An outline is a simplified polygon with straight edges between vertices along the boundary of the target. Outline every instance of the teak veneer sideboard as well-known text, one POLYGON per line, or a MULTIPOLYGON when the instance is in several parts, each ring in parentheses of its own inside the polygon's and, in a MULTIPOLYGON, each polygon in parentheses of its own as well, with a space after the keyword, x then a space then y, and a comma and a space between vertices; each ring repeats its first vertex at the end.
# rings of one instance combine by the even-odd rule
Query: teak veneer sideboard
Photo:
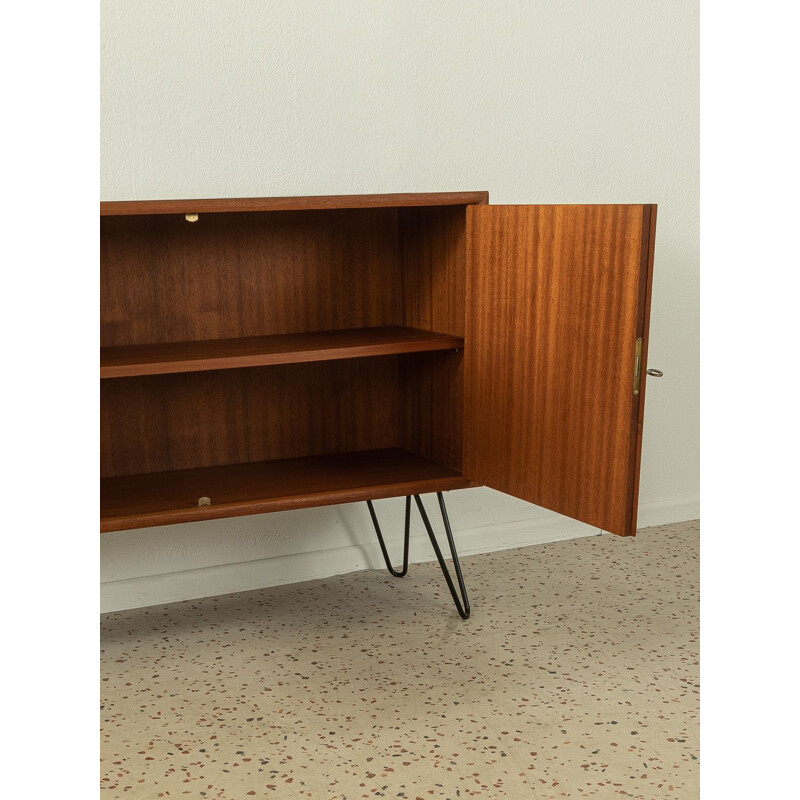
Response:
POLYGON ((489 205, 487 192, 101 203, 101 531, 110 531, 486 485, 618 535, 635 534, 655 219, 655 205, 489 205))

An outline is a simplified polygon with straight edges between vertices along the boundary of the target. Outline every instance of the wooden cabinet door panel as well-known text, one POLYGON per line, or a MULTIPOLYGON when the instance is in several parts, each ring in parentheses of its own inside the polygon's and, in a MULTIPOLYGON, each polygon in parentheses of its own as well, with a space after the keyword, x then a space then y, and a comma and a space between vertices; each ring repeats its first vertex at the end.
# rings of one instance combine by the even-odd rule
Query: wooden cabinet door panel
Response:
POLYGON ((628 535, 635 534, 655 206, 643 205, 483 206, 467 208, 467 321, 465 343, 464 475, 469 479, 614 533, 628 535), (636 338, 642 338, 640 392, 634 395, 636 338))

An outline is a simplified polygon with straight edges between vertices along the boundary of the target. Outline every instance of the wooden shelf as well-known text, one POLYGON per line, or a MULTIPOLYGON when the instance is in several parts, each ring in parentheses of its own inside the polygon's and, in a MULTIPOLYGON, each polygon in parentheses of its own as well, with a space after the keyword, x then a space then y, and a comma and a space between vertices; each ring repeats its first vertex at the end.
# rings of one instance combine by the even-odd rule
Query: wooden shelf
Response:
POLYGON ((464 338, 407 327, 397 326, 314 332, 233 339, 153 344, 101 348, 100 378, 109 378, 202 371, 329 360, 462 348, 464 338))
POLYGON ((401 449, 383 449, 358 452, 108 478, 101 480, 101 531, 105 532, 365 500, 402 495, 466 488, 472 485, 457 471, 401 449), (211 498, 211 505, 197 505, 201 497, 211 498))

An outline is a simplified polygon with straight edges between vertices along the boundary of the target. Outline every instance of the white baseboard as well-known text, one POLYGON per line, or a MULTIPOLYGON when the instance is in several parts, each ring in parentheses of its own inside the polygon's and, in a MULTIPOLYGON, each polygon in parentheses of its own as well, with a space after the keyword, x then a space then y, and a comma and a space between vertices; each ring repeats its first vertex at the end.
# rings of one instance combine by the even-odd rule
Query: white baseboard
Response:
MULTIPOLYGON (((378 543, 374 541, 367 543, 188 570, 105 582, 101 584, 101 608, 103 613, 250 590, 329 577, 359 570, 384 567, 378 543)), ((516 521, 470 528, 459 528, 454 531, 460 555, 464 556, 600 534, 600 530, 558 515, 532 517, 516 521)), ((699 518, 699 496, 641 504, 639 511, 639 528, 699 518)), ((426 536, 415 535, 410 542, 410 562, 415 563, 433 560, 433 554, 426 536)))
POLYGON ((693 495, 688 497, 676 498, 639 504, 637 526, 641 528, 691 520, 700 519, 700 495, 693 495))

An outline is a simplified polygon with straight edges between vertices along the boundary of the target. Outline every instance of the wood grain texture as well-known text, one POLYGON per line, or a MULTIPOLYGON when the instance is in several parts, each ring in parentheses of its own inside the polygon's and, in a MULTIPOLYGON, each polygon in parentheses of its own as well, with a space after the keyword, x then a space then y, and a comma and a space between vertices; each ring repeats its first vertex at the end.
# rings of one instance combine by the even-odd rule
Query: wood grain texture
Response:
POLYGON ((408 356, 381 357, 178 374, 135 377, 101 381, 101 477, 107 477, 355 451, 398 447, 401 442, 401 401, 398 360, 408 356))
POLYGON ((467 209, 467 327, 465 335, 465 422, 464 475, 470 479, 614 533, 631 535, 635 496, 639 403, 632 393, 635 340, 639 334, 645 336, 642 285, 647 285, 650 206, 486 206, 467 209))
MULTIPOLYGON (((406 324, 463 337, 465 324, 466 208, 456 207, 401 209, 399 216, 401 252, 400 256, 406 324)), ((426 457, 461 470, 463 442, 463 353, 443 353, 403 359, 401 384, 404 393, 403 446, 426 457)))
POLYGON ((466 261, 466 207, 458 207, 402 209, 399 213, 400 257, 405 325, 460 336, 464 336, 466 261))
POLYGON ((460 471, 462 467, 463 435, 463 352, 448 351, 407 356, 400 360, 401 414, 401 441, 403 447, 430 459, 460 471))
POLYGON ((399 258, 397 209, 387 208, 344 211, 208 214, 191 224, 179 216, 109 217, 101 219, 101 343, 103 347, 240 338, 339 329, 403 325, 403 300, 399 258))
POLYGON ((484 204, 488 202, 488 192, 484 191, 464 192, 408 193, 356 195, 281 197, 265 198, 190 199, 174 200, 120 201, 100 202, 100 216, 203 213, 226 213, 237 212, 371 208, 390 207, 484 204))
POLYGON ((411 494, 463 488, 470 484, 457 472, 399 449, 382 450, 243 464, 143 475, 109 478, 101 481, 101 532, 219 518, 411 494), (210 498, 211 505, 197 505, 200 497, 210 498))
POLYGON ((109 378, 241 368, 280 364, 300 363, 394 354, 463 348, 463 337, 435 333, 414 328, 396 326, 347 330, 326 331, 234 339, 127 346, 101 349, 100 378, 109 378))

